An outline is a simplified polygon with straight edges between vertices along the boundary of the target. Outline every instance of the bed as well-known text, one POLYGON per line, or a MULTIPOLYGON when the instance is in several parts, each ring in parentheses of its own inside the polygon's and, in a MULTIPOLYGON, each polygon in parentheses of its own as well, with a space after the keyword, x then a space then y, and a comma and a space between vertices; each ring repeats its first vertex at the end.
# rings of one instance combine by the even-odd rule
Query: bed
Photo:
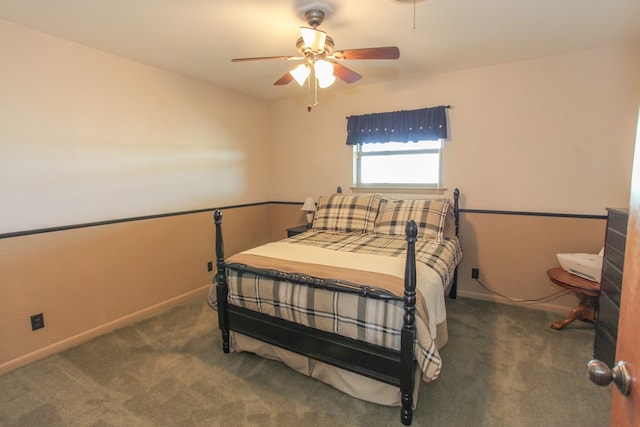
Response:
POLYGON ((350 395, 379 404, 401 406, 401 423, 411 425, 420 383, 438 378, 442 364, 438 351, 447 342, 445 292, 455 299, 457 274, 456 268, 463 255, 458 238, 459 220, 459 192, 457 188, 453 193, 453 201, 443 198, 424 199, 391 197, 378 194, 345 195, 340 193, 320 197, 312 226, 304 233, 242 252, 225 259, 222 231, 222 211, 213 212, 216 231, 216 273, 208 298, 209 304, 217 311, 224 352, 245 351, 281 361, 301 373, 322 381, 350 395))

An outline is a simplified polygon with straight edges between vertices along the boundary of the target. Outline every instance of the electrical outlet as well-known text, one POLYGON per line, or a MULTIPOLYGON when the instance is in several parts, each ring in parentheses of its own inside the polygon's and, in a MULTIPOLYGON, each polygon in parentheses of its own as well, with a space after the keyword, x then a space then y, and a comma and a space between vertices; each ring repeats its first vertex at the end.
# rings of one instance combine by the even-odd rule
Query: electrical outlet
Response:
POLYGON ((478 279, 479 277, 479 268, 472 268, 471 271, 471 278, 474 279, 478 279))
POLYGON ((207 271, 210 272, 213 270, 213 266, 212 261, 209 261, 207 264, 207 271))
POLYGON ((44 320, 43 313, 40 313, 30 316, 31 322, 32 331, 34 331, 41 328, 44 328, 44 320))

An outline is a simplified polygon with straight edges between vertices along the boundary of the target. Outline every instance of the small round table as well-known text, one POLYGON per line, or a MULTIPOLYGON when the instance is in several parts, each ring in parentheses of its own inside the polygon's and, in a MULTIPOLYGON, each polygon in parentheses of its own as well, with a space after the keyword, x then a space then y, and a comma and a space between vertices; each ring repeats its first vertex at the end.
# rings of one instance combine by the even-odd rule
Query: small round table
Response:
POLYGON ((600 292, 600 283, 591 281, 567 272, 560 267, 548 269, 547 273, 550 279, 554 284, 573 291, 577 293, 581 298, 579 305, 571 311, 565 320, 551 323, 551 328, 558 330, 571 323, 576 319, 594 323, 597 317, 598 303, 600 292))

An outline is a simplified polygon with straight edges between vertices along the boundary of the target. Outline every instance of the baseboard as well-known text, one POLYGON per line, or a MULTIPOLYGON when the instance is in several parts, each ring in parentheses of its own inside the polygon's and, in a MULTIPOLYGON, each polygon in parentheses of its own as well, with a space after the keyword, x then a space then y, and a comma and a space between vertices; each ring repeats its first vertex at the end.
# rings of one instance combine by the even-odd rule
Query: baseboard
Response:
POLYGON ((462 290, 459 289, 456 294, 461 297, 485 301, 511 305, 543 311, 545 311, 565 316, 573 307, 568 307, 564 305, 560 305, 542 302, 531 302, 521 303, 508 300, 497 296, 484 293, 462 290))
POLYGON ((200 295, 204 296, 209 290, 211 285, 207 285, 149 307, 143 309, 81 333, 4 363, 0 365, 0 376, 28 364, 78 345, 99 336, 141 320, 147 318, 160 312, 195 298, 200 295))

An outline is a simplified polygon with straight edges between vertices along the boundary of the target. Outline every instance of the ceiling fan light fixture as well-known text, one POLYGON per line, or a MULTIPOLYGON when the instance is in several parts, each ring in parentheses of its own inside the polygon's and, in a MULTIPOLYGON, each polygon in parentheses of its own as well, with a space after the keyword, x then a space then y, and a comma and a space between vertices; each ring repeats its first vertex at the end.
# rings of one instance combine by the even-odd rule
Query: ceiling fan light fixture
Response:
POLYGON ((325 60, 317 60, 314 64, 314 71, 319 84, 320 88, 325 88, 331 86, 335 82, 334 69, 333 65, 329 62, 325 60))
POLYGON ((336 78, 334 75, 330 75, 322 78, 320 77, 317 78, 318 82, 318 86, 322 89, 326 88, 330 86, 335 82, 336 78))
POLYGON ((304 47, 314 52, 319 52, 323 51, 325 47, 326 37, 326 33, 320 30, 314 29, 315 28, 300 27, 300 31, 304 42, 304 47))
POLYGON ((309 67, 305 64, 299 64, 299 65, 289 72, 299 85, 302 86, 305 82, 310 73, 310 71, 309 67))

